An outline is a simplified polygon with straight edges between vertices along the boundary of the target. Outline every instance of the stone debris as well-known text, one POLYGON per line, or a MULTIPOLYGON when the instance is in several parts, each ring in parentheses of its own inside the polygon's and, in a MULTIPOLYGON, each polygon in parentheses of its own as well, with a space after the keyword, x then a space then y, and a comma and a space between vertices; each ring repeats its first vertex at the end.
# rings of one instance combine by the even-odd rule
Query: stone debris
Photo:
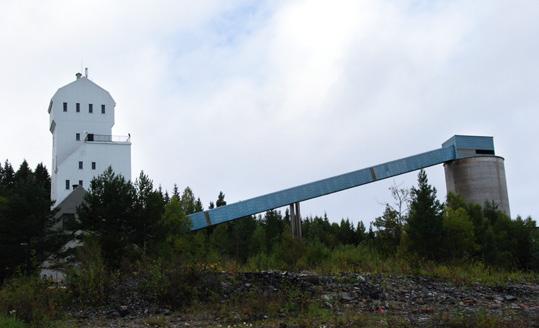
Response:
MULTIPOLYGON (((466 313, 470 314, 484 312, 501 315, 509 311, 514 315, 531 323, 539 323, 539 287, 534 284, 510 284, 506 286, 488 286, 479 284, 465 285, 457 285, 448 281, 426 277, 347 273, 338 275, 321 275, 305 272, 301 273, 277 272, 214 273, 206 280, 211 282, 206 293, 218 296, 210 302, 226 303, 233 299, 240 299, 254 295, 267 298, 284 293, 300 293, 311 302, 318 302, 319 306, 338 315, 347 309, 362 312, 397 315, 407 319, 411 324, 419 325, 444 313, 466 313)), ((176 316, 175 312, 143 299, 136 291, 136 281, 118 288, 118 295, 113 296, 108 307, 89 310, 74 309, 70 314, 83 323, 90 318, 100 317, 122 320, 132 320, 153 315, 165 316, 171 320, 176 316)), ((268 313, 252 314, 251 320, 268 320, 268 313)), ((185 320, 177 318, 178 327, 189 323, 185 320)), ((219 317, 207 318, 211 322, 219 322, 219 317)), ((239 322, 246 319, 238 313, 237 318, 239 322)), ((286 314, 281 312, 279 317, 285 320, 286 314)), ((109 327, 117 327, 112 323, 109 327)))

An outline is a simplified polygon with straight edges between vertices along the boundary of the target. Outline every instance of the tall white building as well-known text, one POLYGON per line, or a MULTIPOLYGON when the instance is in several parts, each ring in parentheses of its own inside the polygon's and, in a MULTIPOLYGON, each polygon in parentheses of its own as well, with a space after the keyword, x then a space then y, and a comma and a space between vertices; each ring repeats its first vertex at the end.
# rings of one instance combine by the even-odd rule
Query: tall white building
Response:
POLYGON ((75 189, 79 186, 87 189, 92 179, 111 166, 116 174, 121 174, 129 181, 131 177, 131 146, 130 137, 112 136, 112 130, 115 120, 115 102, 109 93, 88 78, 86 69, 85 76, 77 72, 76 80, 58 89, 52 98, 48 110, 50 117, 50 130, 53 136, 53 141, 51 179, 51 198, 57 206, 75 189))

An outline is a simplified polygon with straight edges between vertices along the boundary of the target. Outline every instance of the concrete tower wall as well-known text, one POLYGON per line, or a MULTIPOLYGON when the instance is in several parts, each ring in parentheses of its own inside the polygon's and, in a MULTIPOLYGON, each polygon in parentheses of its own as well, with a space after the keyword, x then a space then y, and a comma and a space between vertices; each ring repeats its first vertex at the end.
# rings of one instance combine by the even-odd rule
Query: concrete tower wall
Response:
POLYGON ((49 106, 50 122, 49 129, 53 136, 52 166, 51 175, 51 199, 58 205, 78 186, 88 188, 92 179, 111 166, 115 173, 123 175, 129 181, 131 177, 131 155, 130 148, 131 144, 129 136, 112 136, 112 130, 115 118, 115 102, 110 93, 81 74, 77 74, 76 80, 59 89, 52 98, 49 106))
POLYGON ((504 158, 496 156, 480 156, 455 160, 444 164, 447 192, 451 192, 462 196, 466 201, 482 205, 487 201, 493 201, 497 204, 499 209, 510 216, 510 212, 504 165, 504 158))

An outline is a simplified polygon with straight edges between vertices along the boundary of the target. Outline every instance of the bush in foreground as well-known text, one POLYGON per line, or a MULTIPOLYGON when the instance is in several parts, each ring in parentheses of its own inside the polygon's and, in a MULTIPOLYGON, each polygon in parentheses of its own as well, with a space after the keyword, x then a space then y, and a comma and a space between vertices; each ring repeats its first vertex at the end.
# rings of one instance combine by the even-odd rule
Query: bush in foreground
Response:
POLYGON ((14 278, 4 284, 0 292, 0 315, 8 316, 11 318, 20 320, 35 326, 46 326, 45 323, 60 319, 62 315, 63 306, 67 299, 67 293, 64 289, 50 283, 35 276, 14 278))

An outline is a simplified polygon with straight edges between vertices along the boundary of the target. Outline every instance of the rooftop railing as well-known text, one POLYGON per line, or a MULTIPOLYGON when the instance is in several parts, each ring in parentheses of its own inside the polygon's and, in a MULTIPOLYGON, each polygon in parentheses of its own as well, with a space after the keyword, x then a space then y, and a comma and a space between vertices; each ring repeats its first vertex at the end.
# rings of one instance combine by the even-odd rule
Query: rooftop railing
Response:
POLYGON ((126 136, 107 135, 95 134, 86 134, 84 140, 86 142, 95 142, 116 143, 130 143, 130 135, 126 136))

